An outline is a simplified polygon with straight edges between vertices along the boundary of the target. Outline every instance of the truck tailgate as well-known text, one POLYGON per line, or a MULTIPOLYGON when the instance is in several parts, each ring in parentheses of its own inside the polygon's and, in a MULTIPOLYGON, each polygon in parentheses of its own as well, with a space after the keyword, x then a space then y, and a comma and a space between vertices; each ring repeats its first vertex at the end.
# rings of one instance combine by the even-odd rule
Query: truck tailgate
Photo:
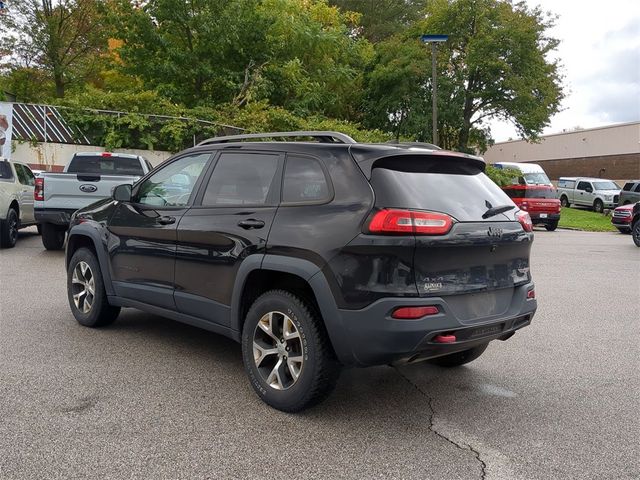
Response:
POLYGON ((121 184, 133 183, 141 177, 135 176, 115 175, 61 173, 45 173, 44 177, 44 201, 36 201, 35 208, 58 209, 79 209, 99 200, 110 196, 114 187, 121 184))

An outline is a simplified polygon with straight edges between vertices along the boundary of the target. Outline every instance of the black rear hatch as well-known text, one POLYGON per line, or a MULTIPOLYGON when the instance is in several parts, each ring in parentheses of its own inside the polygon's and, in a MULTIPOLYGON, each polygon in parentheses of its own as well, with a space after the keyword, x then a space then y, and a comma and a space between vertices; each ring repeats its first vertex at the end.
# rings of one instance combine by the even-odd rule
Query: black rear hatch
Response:
POLYGON ((420 154, 413 152, 409 154, 388 156, 371 163, 371 170, 363 169, 375 192, 377 211, 392 209, 415 212, 435 212, 451 218, 451 225, 447 232, 431 233, 426 229, 421 232, 415 229, 414 274, 418 296, 447 296, 447 302, 459 319, 484 317, 502 314, 510 306, 514 287, 530 282, 529 257, 533 237, 519 221, 520 212, 508 196, 484 174, 484 162, 477 158, 439 152, 420 154))

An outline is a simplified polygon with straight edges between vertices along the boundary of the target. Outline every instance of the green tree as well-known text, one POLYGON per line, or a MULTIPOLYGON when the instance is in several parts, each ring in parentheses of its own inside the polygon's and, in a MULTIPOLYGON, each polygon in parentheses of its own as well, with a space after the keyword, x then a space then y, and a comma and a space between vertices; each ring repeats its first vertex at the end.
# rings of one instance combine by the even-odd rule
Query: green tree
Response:
MULTIPOLYGON (((423 33, 449 33, 449 41, 438 48, 438 79, 439 133, 442 146, 467 151, 475 149, 484 151, 491 140, 487 120, 498 118, 511 121, 524 138, 536 138, 558 109, 563 95, 558 63, 547 57, 559 42, 547 35, 553 21, 538 8, 530 9, 523 3, 514 4, 503 0, 433 0, 427 4, 425 20, 416 23, 400 36, 377 46, 378 55, 368 77, 367 97, 369 101, 367 125, 375 126, 385 117, 393 119, 399 111, 398 92, 389 87, 385 96, 381 87, 394 73, 389 64, 405 62, 407 71, 412 72, 418 99, 413 101, 406 122, 408 134, 423 140, 431 140, 429 132, 424 127, 431 124, 431 114, 427 106, 431 101, 431 80, 427 69, 430 62, 430 51, 423 47, 423 56, 418 55, 419 35, 423 33), (385 113, 375 105, 376 98, 389 107, 385 113), (420 78, 416 72, 426 70, 426 75, 420 78), (402 46, 403 42, 414 45, 410 47, 402 46)), ((403 81, 396 89, 404 91, 408 88, 409 81, 403 81)))
POLYGON ((56 97, 63 97, 68 85, 82 83, 95 72, 95 68, 106 48, 106 39, 100 12, 100 4, 98 0, 15 0, 9 4, 7 13, 0 15, 0 27, 4 33, 0 38, 0 50, 5 56, 5 65, 14 71, 26 68, 38 69, 44 71, 54 83, 56 97))
POLYGON ((330 0, 330 4, 338 7, 344 11, 360 12, 361 16, 357 32, 372 42, 377 43, 399 33, 409 25, 420 19, 427 0, 330 0))

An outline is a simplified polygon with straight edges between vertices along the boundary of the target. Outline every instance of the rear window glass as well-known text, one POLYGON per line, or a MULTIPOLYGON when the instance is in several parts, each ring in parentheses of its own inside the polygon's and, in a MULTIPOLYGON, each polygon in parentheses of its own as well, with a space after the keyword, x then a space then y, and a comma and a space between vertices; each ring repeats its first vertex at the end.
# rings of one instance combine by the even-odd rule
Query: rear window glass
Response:
POLYGON ((629 182, 624 185, 622 190, 625 191, 631 191, 634 184, 631 182, 629 182))
POLYGON ((89 174, 120 175, 125 175, 142 176, 144 173, 140 160, 136 158, 122 157, 116 155, 108 156, 100 156, 76 155, 72 160, 68 168, 68 173, 89 174))
POLYGON ((550 180, 546 174, 542 172, 535 172, 531 173, 524 173, 523 176, 527 184, 551 184, 550 180))
POLYGON ((507 195, 511 198, 534 198, 551 199, 555 199, 556 195, 555 191, 551 189, 531 188, 525 188, 505 187, 503 189, 507 195))
POLYGON ((291 203, 310 202, 316 202, 327 200, 329 196, 329 188, 322 168, 318 161, 312 158, 288 154, 284 176, 283 201, 291 203))
POLYGON ((13 175, 11 167, 8 161, 0 161, 0 179, 3 180, 9 180, 13 178, 13 175))
MULTIPOLYGON (((508 205, 513 205, 512 201, 503 190, 484 174, 475 169, 475 173, 466 174, 454 173, 430 173, 401 171, 384 168, 373 168, 371 182, 376 195, 376 206, 383 208, 403 208, 425 210, 447 213, 460 221, 482 221, 482 216, 488 209, 487 203, 492 207, 508 205)), ((496 221, 501 218, 497 215, 490 220, 496 221)))

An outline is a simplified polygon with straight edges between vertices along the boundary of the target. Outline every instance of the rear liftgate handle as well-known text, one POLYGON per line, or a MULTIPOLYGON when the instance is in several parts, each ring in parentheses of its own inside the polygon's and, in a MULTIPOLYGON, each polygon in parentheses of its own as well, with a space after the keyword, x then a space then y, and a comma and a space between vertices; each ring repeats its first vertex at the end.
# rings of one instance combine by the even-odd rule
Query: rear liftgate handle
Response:
POLYGON ((245 229, 259 229, 263 227, 264 227, 265 223, 264 221, 255 219, 248 219, 238 222, 238 226, 245 229))

